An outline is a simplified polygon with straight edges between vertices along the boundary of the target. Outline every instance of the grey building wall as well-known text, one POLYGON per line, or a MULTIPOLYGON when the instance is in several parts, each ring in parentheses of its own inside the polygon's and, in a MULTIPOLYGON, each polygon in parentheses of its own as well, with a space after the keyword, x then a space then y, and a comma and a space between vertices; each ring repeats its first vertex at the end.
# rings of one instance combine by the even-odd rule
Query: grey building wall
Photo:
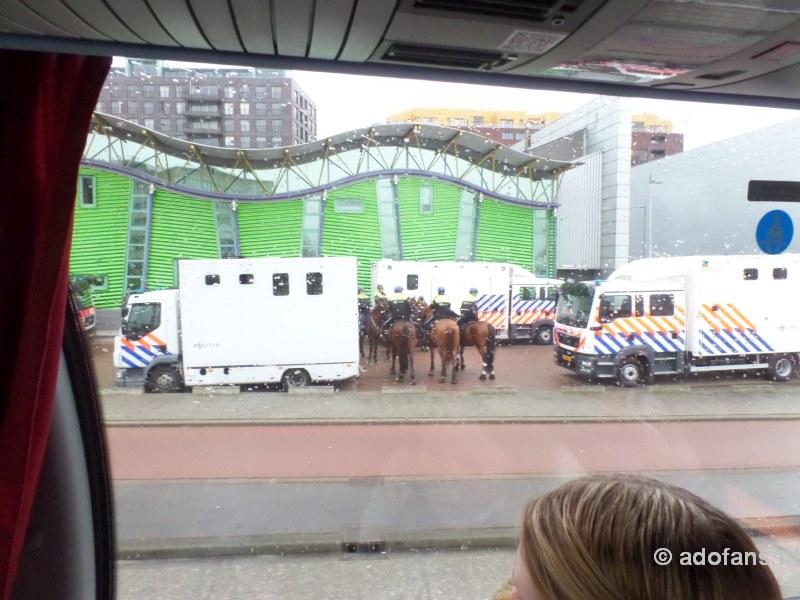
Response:
MULTIPOLYGON (((632 229, 630 252, 632 259, 648 255, 648 221, 652 217, 652 256, 760 253, 755 236, 757 222, 766 213, 775 209, 785 210, 797 225, 800 221, 800 205, 793 203, 751 202, 747 200, 748 182, 752 179, 800 181, 800 118, 789 121, 635 167, 631 172, 632 196, 632 229), (648 205, 653 210, 650 216, 647 210, 648 205)), ((787 252, 800 252, 800 234, 797 230, 787 252)))
MULTIPOLYGON (((548 152, 559 146, 578 150, 583 144, 554 144, 557 139, 582 137, 585 144, 585 156, 600 155, 602 162, 601 177, 580 176, 584 188, 580 194, 599 194, 599 216, 595 210, 587 212, 565 204, 570 198, 560 192, 557 201, 562 204, 559 215, 559 240, 563 240, 565 250, 573 244, 574 253, 569 253, 564 257, 576 264, 584 264, 599 274, 607 274, 629 261, 630 239, 629 233, 631 210, 630 184, 631 162, 631 101, 626 98, 599 97, 533 134, 528 152, 536 156, 539 147, 548 152), (578 250, 577 243, 571 240, 585 236, 582 252, 578 250), (599 256, 592 253, 599 240, 599 256), (561 219, 561 211, 570 217, 561 219)), ((593 161, 576 169, 597 169, 593 161)), ((581 202, 588 199, 574 196, 570 202, 581 202)), ((575 160, 583 156, 563 156, 564 159, 575 160)), ((568 186, 562 188, 565 194, 572 189, 568 186)))

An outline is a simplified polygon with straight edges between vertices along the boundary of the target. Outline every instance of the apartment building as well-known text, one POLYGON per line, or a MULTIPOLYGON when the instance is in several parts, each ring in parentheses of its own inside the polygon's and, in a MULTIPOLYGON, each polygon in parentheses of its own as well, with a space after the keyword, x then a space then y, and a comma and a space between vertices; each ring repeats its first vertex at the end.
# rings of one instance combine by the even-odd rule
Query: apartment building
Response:
POLYGON ((247 149, 286 147, 316 140, 317 130, 317 110, 314 102, 285 71, 239 67, 193 67, 173 66, 157 60, 126 59, 124 66, 111 69, 95 110, 131 121, 170 136, 200 144, 247 149))

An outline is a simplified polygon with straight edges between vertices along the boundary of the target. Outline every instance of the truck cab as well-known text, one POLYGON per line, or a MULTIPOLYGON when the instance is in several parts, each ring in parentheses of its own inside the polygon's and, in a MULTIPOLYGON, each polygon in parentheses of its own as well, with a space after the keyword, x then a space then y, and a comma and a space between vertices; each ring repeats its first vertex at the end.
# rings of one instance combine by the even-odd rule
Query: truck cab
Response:
POLYGON ((635 283, 623 279, 611 281, 568 282, 562 286, 555 318, 555 363, 588 378, 616 378, 620 384, 629 387, 650 379, 657 374, 679 373, 683 371, 686 346, 686 326, 685 293, 680 286, 663 281, 635 283))
POLYGON ((145 293, 131 294, 122 310, 122 320, 119 334, 114 338, 114 365, 117 369, 116 387, 141 387, 146 384, 150 387, 154 386, 161 391, 176 391, 182 387, 182 375, 180 367, 180 347, 178 309, 178 290, 160 290, 145 293))

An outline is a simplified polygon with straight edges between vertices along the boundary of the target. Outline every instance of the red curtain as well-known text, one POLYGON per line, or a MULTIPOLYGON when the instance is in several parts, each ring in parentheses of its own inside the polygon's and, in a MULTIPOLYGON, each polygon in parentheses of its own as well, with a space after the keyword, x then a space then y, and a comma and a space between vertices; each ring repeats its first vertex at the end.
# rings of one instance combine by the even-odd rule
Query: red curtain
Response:
POLYGON ((0 95, 0 259, 0 334, 4 359, 0 361, 0 599, 10 599, 49 430, 61 343, 68 281, 68 265, 78 169, 93 110, 110 65, 110 58, 75 56, 0 50, 0 72, 3 80, 0 95))

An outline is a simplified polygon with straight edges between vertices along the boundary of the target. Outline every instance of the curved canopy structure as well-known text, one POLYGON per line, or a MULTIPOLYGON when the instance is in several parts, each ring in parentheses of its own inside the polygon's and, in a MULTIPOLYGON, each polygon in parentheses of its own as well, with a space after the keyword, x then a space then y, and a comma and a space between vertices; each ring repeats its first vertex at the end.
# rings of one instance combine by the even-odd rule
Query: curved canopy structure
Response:
POLYGON ((559 175, 576 164, 531 156, 473 133, 446 127, 424 124, 389 124, 354 130, 324 139, 293 147, 251 150, 206 146, 176 139, 109 115, 95 113, 83 157, 84 164, 112 170, 167 188, 201 197, 252 202, 300 197, 317 194, 362 179, 409 175, 447 180, 507 202, 536 206, 553 206, 559 175))

